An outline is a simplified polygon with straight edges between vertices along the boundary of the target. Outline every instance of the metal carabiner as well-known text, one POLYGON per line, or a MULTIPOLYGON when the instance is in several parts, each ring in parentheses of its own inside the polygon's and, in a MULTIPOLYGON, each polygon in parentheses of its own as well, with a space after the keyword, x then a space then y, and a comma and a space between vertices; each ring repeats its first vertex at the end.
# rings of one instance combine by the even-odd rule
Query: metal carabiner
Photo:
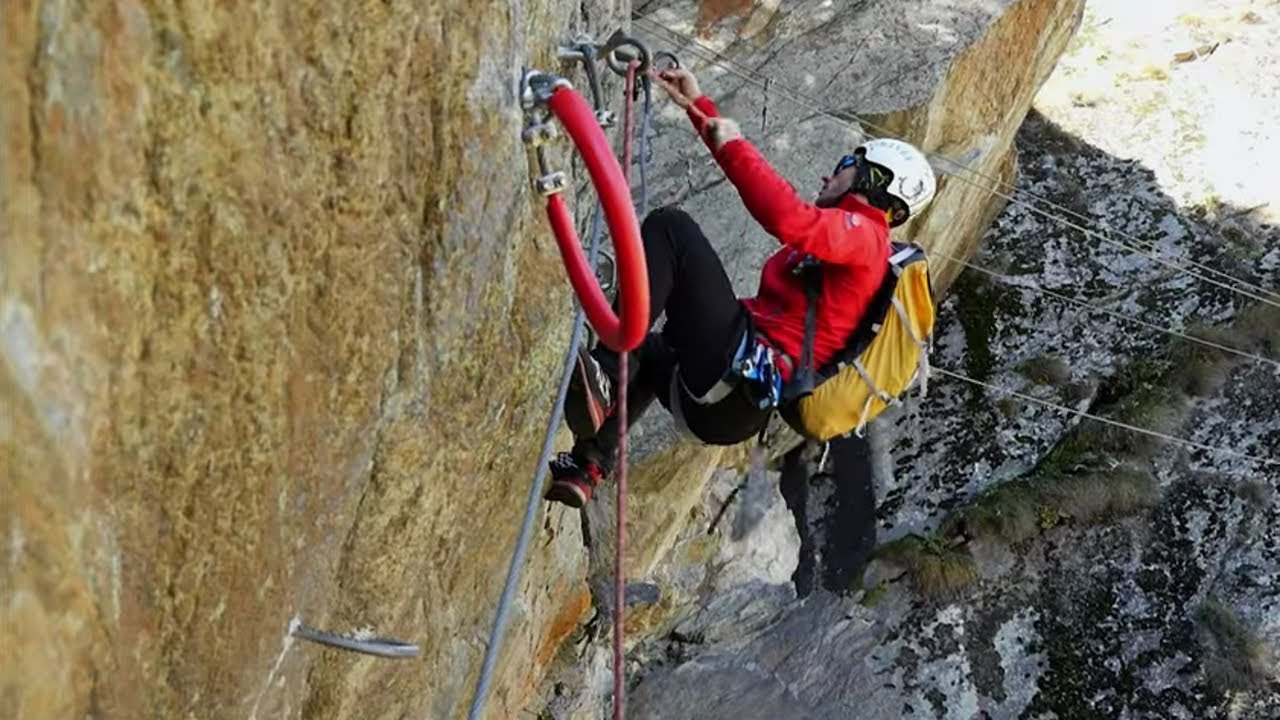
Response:
POLYGON ((671 51, 661 50, 652 54, 651 61, 651 65, 654 70, 658 72, 673 69, 679 69, 683 67, 677 55, 671 51), (670 64, 664 67, 660 64, 663 60, 667 60, 670 64))

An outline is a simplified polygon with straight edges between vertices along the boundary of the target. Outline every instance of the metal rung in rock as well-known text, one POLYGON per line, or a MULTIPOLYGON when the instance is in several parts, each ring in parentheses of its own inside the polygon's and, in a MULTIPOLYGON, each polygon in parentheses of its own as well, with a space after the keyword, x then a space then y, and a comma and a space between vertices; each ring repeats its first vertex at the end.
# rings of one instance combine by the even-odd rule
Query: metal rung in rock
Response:
POLYGON ((406 658, 419 656, 418 645, 387 638, 360 635, 352 636, 339 635, 326 632, 297 623, 291 633, 296 637, 334 647, 376 656, 394 658, 406 658))

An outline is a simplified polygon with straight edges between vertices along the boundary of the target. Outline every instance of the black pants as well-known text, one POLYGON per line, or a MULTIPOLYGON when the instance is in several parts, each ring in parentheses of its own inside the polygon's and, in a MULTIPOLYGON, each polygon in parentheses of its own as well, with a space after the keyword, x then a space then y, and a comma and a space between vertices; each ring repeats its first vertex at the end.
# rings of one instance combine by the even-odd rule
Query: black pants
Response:
POLYGON ((853 583, 860 578, 876 547, 876 501, 869 446, 863 438, 850 436, 832 440, 827 449, 828 455, 822 473, 816 470, 824 451, 815 444, 802 445, 785 456, 781 468, 780 490, 787 505, 794 515, 801 544, 797 566, 792 577, 798 597, 804 598, 820 586, 838 594, 854 591, 853 583))
MULTIPOLYGON (((660 333, 649 333, 642 345, 629 356, 628 427, 640 418, 656 398, 670 410, 672 377, 678 367, 680 380, 692 395, 702 396, 726 374, 743 334, 751 329, 750 315, 738 299, 720 260, 698 225, 688 214, 674 207, 663 207, 648 214, 641 227, 650 291, 650 328, 665 311, 666 322, 660 333)), ((735 391, 713 405, 698 405, 684 392, 677 397, 688 428, 704 442, 715 444, 736 444, 758 432, 767 420, 769 411, 758 408, 743 391, 735 391)), ((617 446, 617 419, 610 416, 594 438, 575 438, 574 453, 612 468, 617 446)), ((617 387, 619 354, 600 344, 591 352, 617 387)))

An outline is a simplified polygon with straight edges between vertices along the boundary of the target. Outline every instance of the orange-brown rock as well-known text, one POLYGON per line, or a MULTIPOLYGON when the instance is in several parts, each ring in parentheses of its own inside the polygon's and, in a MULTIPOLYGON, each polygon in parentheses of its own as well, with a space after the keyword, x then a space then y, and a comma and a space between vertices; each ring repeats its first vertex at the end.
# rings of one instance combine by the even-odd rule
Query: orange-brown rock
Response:
MULTIPOLYGON (((27 718, 451 717, 466 710, 529 482, 570 317, 567 288, 538 205, 531 201, 512 88, 522 63, 550 63, 556 39, 580 22, 571 3, 70 2, 5 2, 0 29, 0 482, 0 716, 27 718), (422 645, 417 660, 373 659, 285 639, 292 618, 339 633, 366 628, 422 645)), ((523 700, 507 692, 537 680, 539 643, 584 610, 580 591, 565 591, 586 565, 575 516, 553 509, 540 527, 488 716, 512 717, 523 700)))

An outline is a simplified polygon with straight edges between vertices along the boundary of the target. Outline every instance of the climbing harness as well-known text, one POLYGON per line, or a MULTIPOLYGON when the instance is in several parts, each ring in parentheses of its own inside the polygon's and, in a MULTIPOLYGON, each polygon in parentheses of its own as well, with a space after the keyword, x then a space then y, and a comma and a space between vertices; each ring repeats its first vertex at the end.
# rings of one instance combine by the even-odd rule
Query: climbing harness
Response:
MULTIPOLYGON (((718 403, 737 390, 745 392, 760 409, 775 408, 781 402, 785 387, 781 369, 789 362, 787 357, 772 347, 759 341, 751 330, 747 329, 742 333, 738 346, 726 372, 706 393, 695 396, 676 371, 672 380, 679 377, 679 388, 696 404, 705 406, 718 403)), ((672 395, 672 408, 679 408, 679 397, 672 395)))
POLYGON ((290 631, 292 636, 329 646, 381 657, 396 658, 411 658, 419 655, 419 647, 414 644, 388 638, 362 635, 342 635, 330 633, 313 628, 299 622, 292 625, 290 631))
POLYGON ((521 137, 533 148, 540 174, 533 185, 547 200, 547 214, 572 286, 593 328, 602 342, 614 350, 625 353, 638 346, 647 332, 649 321, 649 302, 646 265, 635 212, 628 187, 599 123, 599 116, 564 78, 537 71, 527 71, 522 79, 521 100, 527 121, 521 137), (575 144, 596 188, 617 254, 621 318, 615 314, 582 250, 570 210, 562 195, 568 180, 563 172, 550 170, 544 145, 557 135, 550 121, 553 115, 575 144))

